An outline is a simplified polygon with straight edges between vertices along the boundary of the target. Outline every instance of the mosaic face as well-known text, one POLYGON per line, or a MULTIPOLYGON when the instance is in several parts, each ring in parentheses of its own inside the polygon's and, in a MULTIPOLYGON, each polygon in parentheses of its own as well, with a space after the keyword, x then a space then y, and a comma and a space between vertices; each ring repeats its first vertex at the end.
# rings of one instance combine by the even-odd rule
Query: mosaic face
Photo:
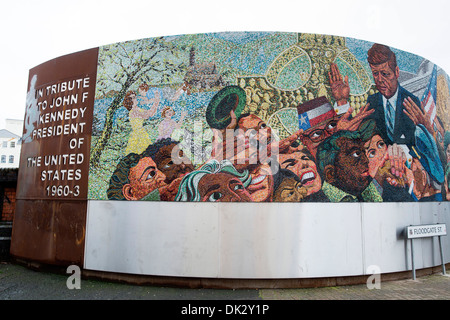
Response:
POLYGON ((240 180, 236 177, 232 175, 225 173, 218 173, 204 176, 199 182, 198 187, 199 191, 201 195, 201 201, 216 202, 248 202, 252 201, 251 197, 249 193, 245 188, 240 180))
POLYGON ((179 149, 178 145, 174 143, 161 147, 155 155, 154 158, 158 168, 166 177, 166 182, 169 183, 175 179, 181 177, 186 174, 193 171, 194 169, 188 158, 184 155, 183 151, 179 149), (176 157, 174 156, 176 153, 176 157))
POLYGON ((273 184, 274 182, 273 173, 269 164, 261 164, 254 168, 250 173, 252 179, 250 184, 247 188, 253 200, 254 201, 259 202, 270 201, 272 197, 273 191, 273 184))
POLYGON ((164 186, 166 177, 161 171, 157 169, 156 163, 149 157, 145 157, 140 160, 136 166, 130 169, 129 176, 129 183, 124 185, 123 192, 124 195, 127 200, 138 200, 142 198, 160 187, 164 186))
POLYGON ((308 192, 301 182, 293 178, 287 178, 282 181, 280 185, 274 193, 273 202, 299 202, 304 199, 308 192))
POLYGON ((282 169, 287 169, 291 171, 299 177, 301 184, 307 191, 307 196, 317 192, 321 189, 322 181, 313 158, 309 152, 299 151, 292 154, 280 154, 279 159, 280 165, 282 169))
POLYGON ((338 142, 340 149, 340 151, 336 159, 335 166, 335 173, 334 177, 335 183, 339 184, 342 190, 351 192, 353 193, 362 191, 367 187, 370 182, 369 167, 369 161, 365 153, 363 142, 360 140, 353 140, 342 138, 338 142))
POLYGON ((336 131, 337 123, 337 119, 330 119, 319 124, 307 130, 302 136, 302 142, 309 150, 315 157, 317 147, 320 143, 328 137, 332 135, 336 131))
POLYGON ((272 137, 271 128, 261 119, 255 115, 249 115, 240 119, 238 123, 238 128, 245 132, 249 130, 253 130, 258 133, 258 140, 263 142, 264 144, 268 144, 272 141, 272 137))
POLYGON ((369 173, 371 177, 375 177, 378 170, 382 164, 387 151, 387 146, 383 139, 378 135, 374 135, 370 140, 366 142, 364 146, 366 151, 366 155, 369 161, 369 173))
POLYGON ((372 74, 377 88, 381 94, 387 98, 391 98, 395 93, 397 89, 398 85, 398 79, 399 75, 398 66, 393 70, 387 61, 386 62, 378 65, 371 65, 372 74))

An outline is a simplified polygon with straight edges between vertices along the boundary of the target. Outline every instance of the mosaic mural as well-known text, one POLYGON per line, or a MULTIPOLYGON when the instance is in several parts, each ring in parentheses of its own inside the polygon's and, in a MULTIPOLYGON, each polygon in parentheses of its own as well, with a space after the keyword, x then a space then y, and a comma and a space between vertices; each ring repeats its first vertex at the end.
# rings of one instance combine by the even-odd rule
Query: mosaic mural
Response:
POLYGON ((100 47, 99 52, 91 146, 88 198, 96 200, 304 202, 334 202, 449 201, 448 182, 450 151, 450 140, 448 112, 450 101, 448 75, 437 66, 421 57, 379 44, 343 37, 296 33, 229 32, 225 33, 184 35, 131 41, 100 47))

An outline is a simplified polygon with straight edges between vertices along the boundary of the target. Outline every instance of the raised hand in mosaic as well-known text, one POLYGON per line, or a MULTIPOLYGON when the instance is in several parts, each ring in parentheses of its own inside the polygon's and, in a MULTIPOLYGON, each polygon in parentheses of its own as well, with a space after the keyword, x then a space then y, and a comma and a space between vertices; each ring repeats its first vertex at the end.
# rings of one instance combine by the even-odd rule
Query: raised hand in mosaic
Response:
POLYGON ((330 67, 330 72, 328 73, 329 77, 329 81, 333 96, 338 106, 343 105, 347 103, 350 95, 350 88, 348 80, 348 76, 342 77, 338 67, 335 63, 332 63, 330 67))

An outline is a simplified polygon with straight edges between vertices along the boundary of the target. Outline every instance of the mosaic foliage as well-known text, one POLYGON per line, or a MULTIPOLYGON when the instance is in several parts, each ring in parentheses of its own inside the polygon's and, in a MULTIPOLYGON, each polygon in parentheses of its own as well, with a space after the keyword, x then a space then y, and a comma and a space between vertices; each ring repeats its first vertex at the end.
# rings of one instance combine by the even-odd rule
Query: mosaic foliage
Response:
POLYGON ((89 199, 102 200, 190 201, 317 202, 447 201, 450 148, 448 109, 450 101, 448 75, 437 66, 421 57, 393 48, 360 40, 335 36, 295 33, 230 32, 226 33, 185 35, 137 40, 100 47, 99 55, 90 162, 89 199))

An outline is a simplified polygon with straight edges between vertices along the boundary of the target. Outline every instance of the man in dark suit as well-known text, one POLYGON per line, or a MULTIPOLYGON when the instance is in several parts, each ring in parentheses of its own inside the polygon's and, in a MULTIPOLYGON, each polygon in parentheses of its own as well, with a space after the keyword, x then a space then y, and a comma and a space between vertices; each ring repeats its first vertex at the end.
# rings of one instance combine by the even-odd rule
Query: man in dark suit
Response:
POLYGON ((371 69, 375 84, 379 92, 368 97, 368 102, 371 108, 375 110, 369 117, 375 120, 377 128, 384 141, 390 144, 406 145, 411 156, 420 160, 425 169, 430 176, 434 188, 439 189, 444 179, 444 175, 442 165, 439 161, 439 153, 435 142, 432 135, 433 131, 430 119, 429 119, 421 106, 420 100, 401 86, 398 81, 399 75, 399 69, 397 65, 395 54, 391 51, 389 47, 379 44, 374 44, 368 52, 368 62, 371 69))
POLYGON ((374 44, 368 52, 368 60, 376 86, 379 92, 368 97, 369 108, 376 110, 369 117, 375 120, 378 129, 384 140, 389 144, 404 144, 410 147, 414 145, 416 124, 406 112, 408 112, 404 105, 405 102, 414 102, 416 106, 420 106, 420 100, 401 86, 398 82, 399 74, 399 69, 397 65, 395 54, 386 46, 378 44, 374 44))
MULTIPOLYGON (((368 61, 376 87, 379 92, 369 96, 367 102, 368 110, 373 112, 366 118, 375 120, 377 130, 384 141, 390 146, 395 145, 407 145, 407 153, 414 158, 418 158, 432 179, 434 184, 441 184, 443 180, 443 170, 438 161, 438 151, 431 134, 433 131, 431 123, 421 106, 420 100, 400 85, 398 81, 399 73, 395 53, 391 51, 389 47, 379 44, 374 44, 368 52, 368 61)), ((345 109, 343 105, 348 100, 349 94, 348 77, 343 80, 336 65, 332 65, 329 77, 333 95, 338 106, 345 109)), ((402 171, 403 161, 397 161, 394 156, 391 160, 398 172, 402 171)))

